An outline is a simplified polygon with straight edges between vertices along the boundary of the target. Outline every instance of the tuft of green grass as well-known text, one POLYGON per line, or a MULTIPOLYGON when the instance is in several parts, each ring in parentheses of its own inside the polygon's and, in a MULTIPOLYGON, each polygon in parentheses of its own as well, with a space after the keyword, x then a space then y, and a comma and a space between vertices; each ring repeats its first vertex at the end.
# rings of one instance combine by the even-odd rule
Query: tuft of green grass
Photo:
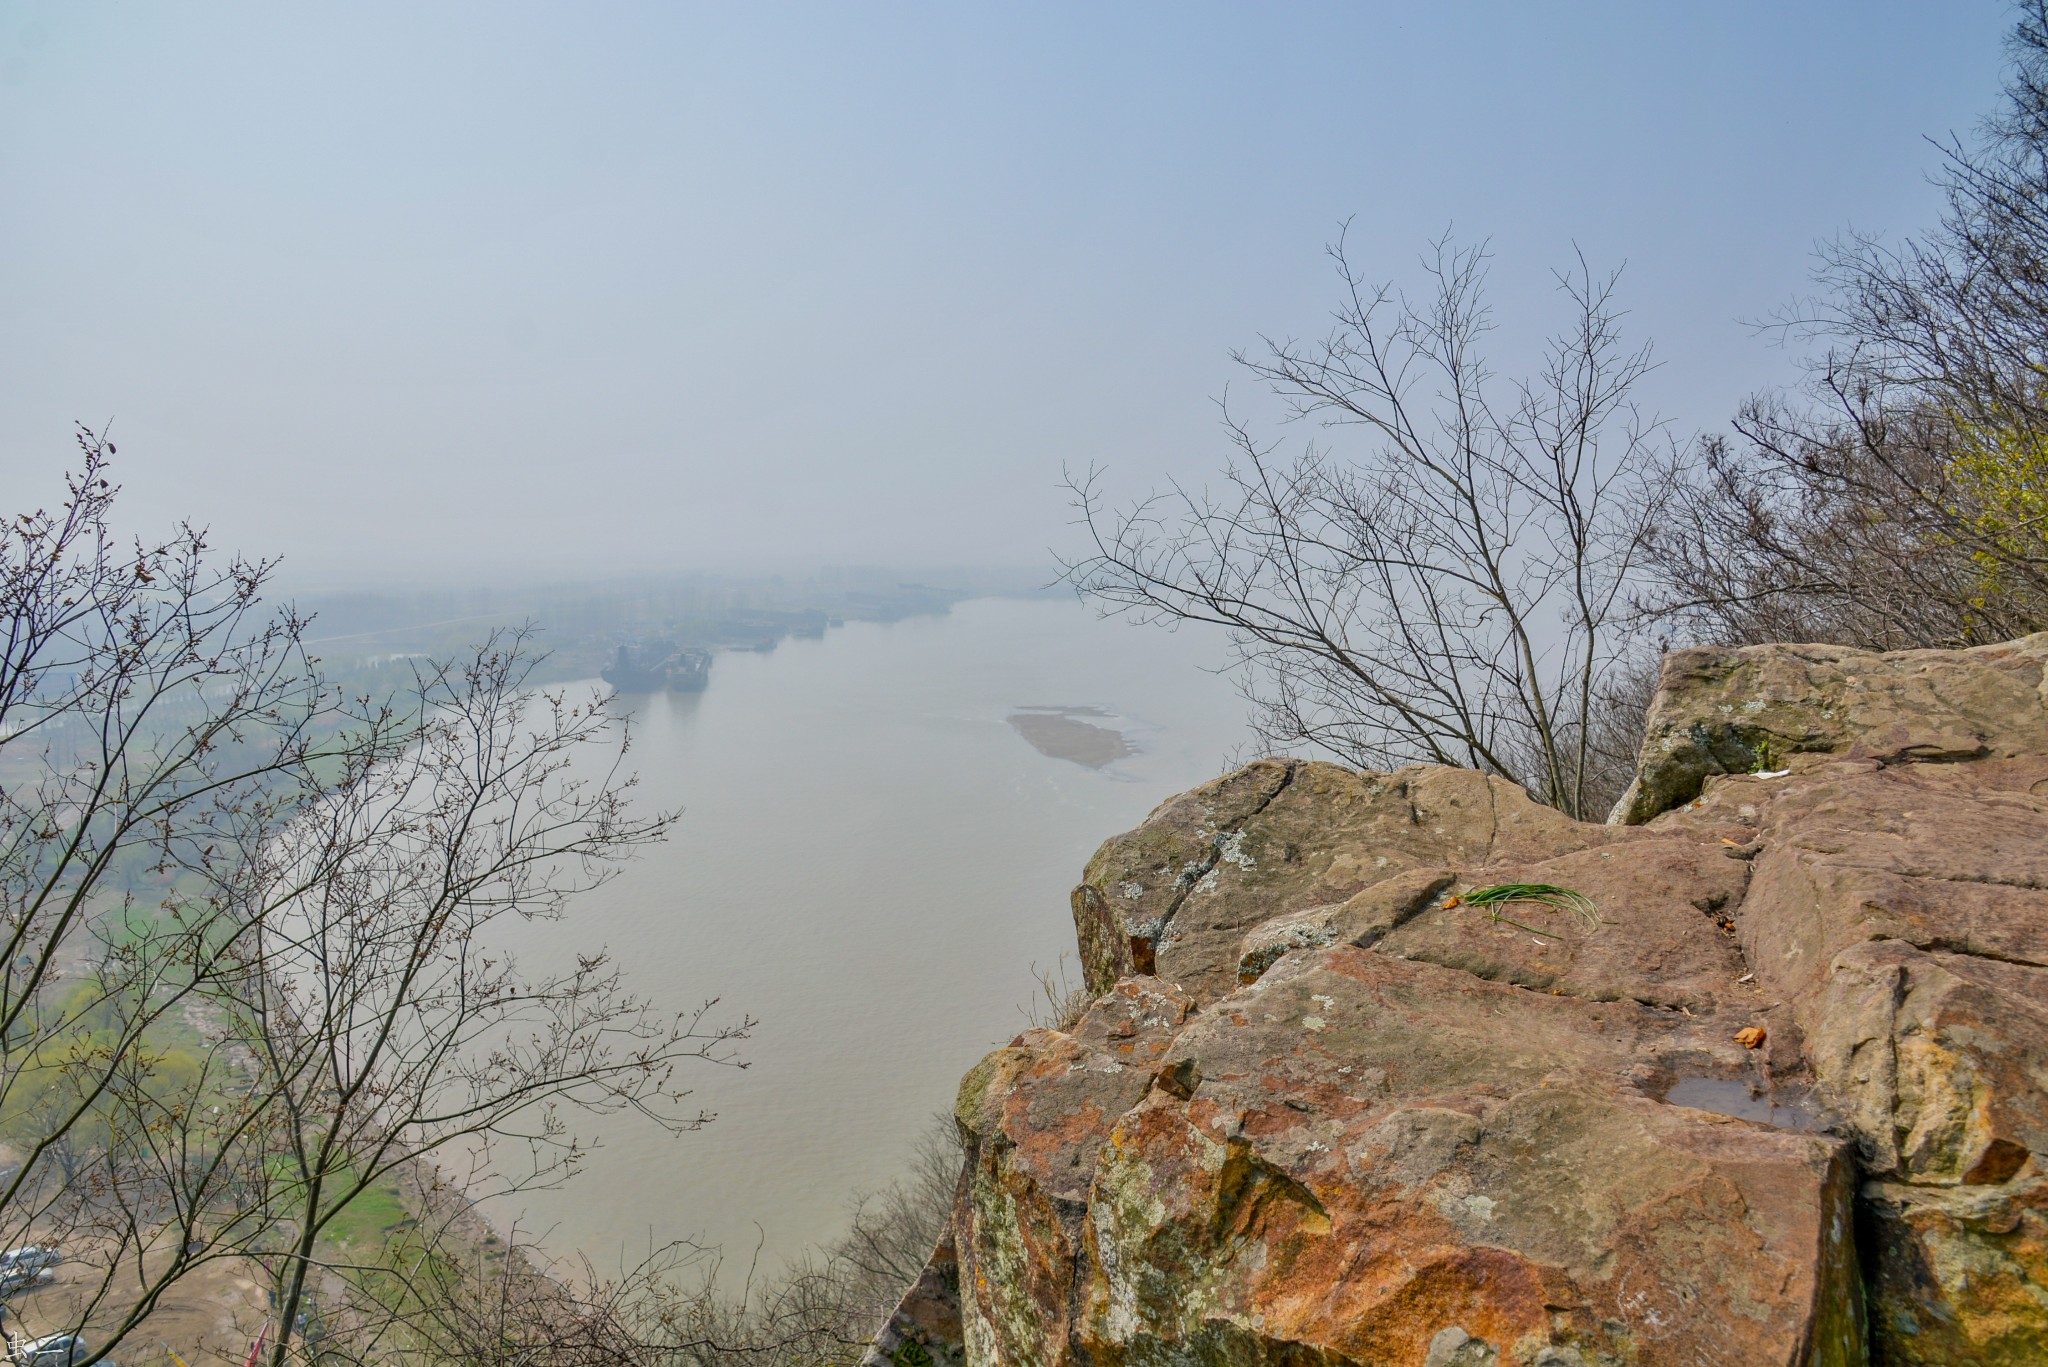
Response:
POLYGON ((1602 924, 1595 903, 1584 894, 1558 885, 1535 883, 1505 883, 1467 890, 1452 896, 1443 904, 1447 909, 1463 905, 1481 908, 1493 922, 1508 925, 1546 938, 1562 938, 1553 931, 1542 930, 1506 916, 1503 908, 1524 903, 1571 915, 1590 931, 1602 924))

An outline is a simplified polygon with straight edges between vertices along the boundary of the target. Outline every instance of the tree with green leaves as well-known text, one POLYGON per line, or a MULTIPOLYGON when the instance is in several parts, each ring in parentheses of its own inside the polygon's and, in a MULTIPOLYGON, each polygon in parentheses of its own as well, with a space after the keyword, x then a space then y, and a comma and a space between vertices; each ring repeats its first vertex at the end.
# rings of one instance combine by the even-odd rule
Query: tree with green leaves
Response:
POLYGON ((1801 393, 1759 396, 1744 407, 1730 436, 1709 438, 1693 471, 1675 471, 1680 496, 1655 541, 1663 584, 1647 604, 1686 634, 1729 643, 1799 638, 1882 648, 1976 644, 2048 629, 2048 166, 2048 0, 2023 0, 2009 43, 2010 64, 2000 103, 1975 136, 1936 142, 1944 210, 1933 229, 1893 242, 1872 234, 1848 234, 1823 249, 1815 296, 1779 320, 1788 336, 1815 345, 1810 382, 1801 393))

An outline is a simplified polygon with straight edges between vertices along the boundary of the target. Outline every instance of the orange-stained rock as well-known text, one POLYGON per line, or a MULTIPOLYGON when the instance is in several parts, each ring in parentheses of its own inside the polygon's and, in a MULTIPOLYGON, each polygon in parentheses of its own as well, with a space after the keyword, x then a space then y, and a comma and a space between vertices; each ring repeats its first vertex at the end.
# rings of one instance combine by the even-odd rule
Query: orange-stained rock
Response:
POLYGON ((2044 1361, 2043 1311, 2048 1295, 2039 1271, 2048 1264, 2048 1176, 2006 1184, 1937 1188, 1885 1182, 1866 1183, 1859 1203, 1863 1244, 1876 1255, 1867 1260, 1874 1363, 1970 1364, 1974 1367, 2034 1367, 2044 1361))
POLYGON ((966 1148, 966 1167, 956 1224, 959 1296, 965 1346, 970 1361, 1064 1361, 1067 1330, 1062 1316, 1052 1312, 1072 1295, 1089 1188, 1101 1144, 1119 1118, 1148 1091, 1159 1060, 1188 1015, 1192 1003, 1169 984, 1140 979, 1119 983, 1085 1014, 1071 1033, 1035 1028, 986 1058, 963 1081, 954 1113, 966 1148))
MULTIPOLYGON (((1074 1336, 1090 1362, 1194 1361, 1424 1363, 1438 1338, 1453 1329, 1513 1362, 1858 1363, 1851 1164, 1841 1140, 1758 1126, 1656 1099, 1669 1077, 1713 1074, 1735 1082, 1754 1075, 1741 1049, 1678 1013, 1532 993, 1346 946, 1287 958, 1255 986, 1203 1013, 1174 1041, 1168 1060, 1192 1059, 1200 1082, 1186 1099, 1155 1088, 1121 1120, 1102 1149, 1089 1198, 1088 1240, 1076 1270, 1086 1289, 1074 1336)), ((1025 1361, 999 1345, 989 1361, 1025 1361)))

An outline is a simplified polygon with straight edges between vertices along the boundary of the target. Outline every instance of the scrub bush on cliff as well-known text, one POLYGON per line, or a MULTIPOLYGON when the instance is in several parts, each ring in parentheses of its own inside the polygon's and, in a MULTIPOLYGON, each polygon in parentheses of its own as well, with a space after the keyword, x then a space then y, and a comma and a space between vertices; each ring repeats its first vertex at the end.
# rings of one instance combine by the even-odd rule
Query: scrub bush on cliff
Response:
POLYGON ((1484 296, 1486 249, 1439 241, 1423 263, 1430 289, 1418 300, 1360 276, 1340 240, 1330 250, 1341 286, 1332 328, 1316 343, 1267 340, 1261 353, 1235 357, 1310 434, 1291 448, 1263 436, 1226 407, 1225 428, 1234 449, 1221 494, 1171 485, 1126 508, 1107 503, 1098 471, 1068 480, 1091 549, 1064 565, 1069 582, 1110 610, 1150 621, 1210 623, 1227 633, 1264 742, 1278 749, 1309 745, 1366 768, 1421 761, 1472 767, 1518 780, 1534 797, 1577 817, 1602 817, 1632 769, 1636 717, 1617 719, 1611 691, 1625 680, 1631 642, 1622 615, 1663 496, 1651 473, 1661 431, 1634 403, 1650 354, 1623 343, 1613 277, 1595 274, 1582 259, 1556 279, 1569 316, 1531 379, 1507 381, 1490 371, 1479 348, 1493 327, 1484 296))
POLYGON ((717 1251, 682 1242, 657 1249, 612 1273, 602 1272, 587 1259, 562 1261, 512 1230, 509 1239, 476 1240, 474 1212, 425 1192, 409 1203, 424 1215, 404 1236, 405 1254, 384 1271, 374 1303, 359 1295, 321 1346, 323 1362, 387 1364, 416 1361, 442 1367, 502 1367, 506 1363, 541 1362, 560 1367, 856 1367, 878 1327, 921 1272, 949 1217, 963 1157, 957 1127, 948 1113, 935 1117, 918 1144, 910 1174, 856 1202, 846 1235, 771 1276, 724 1262, 717 1251))

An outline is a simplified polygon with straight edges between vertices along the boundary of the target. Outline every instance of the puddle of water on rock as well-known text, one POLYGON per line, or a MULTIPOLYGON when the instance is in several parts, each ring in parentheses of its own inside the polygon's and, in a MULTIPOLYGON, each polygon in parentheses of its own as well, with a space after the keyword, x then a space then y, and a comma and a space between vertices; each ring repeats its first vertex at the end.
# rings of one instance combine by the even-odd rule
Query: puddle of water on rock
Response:
POLYGON ((1821 1121, 1806 1104, 1803 1097, 1757 1092, 1745 1080, 1682 1076, 1662 1097, 1665 1102, 1765 1124, 1773 1127, 1797 1131, 1816 1131, 1822 1128, 1821 1121))

